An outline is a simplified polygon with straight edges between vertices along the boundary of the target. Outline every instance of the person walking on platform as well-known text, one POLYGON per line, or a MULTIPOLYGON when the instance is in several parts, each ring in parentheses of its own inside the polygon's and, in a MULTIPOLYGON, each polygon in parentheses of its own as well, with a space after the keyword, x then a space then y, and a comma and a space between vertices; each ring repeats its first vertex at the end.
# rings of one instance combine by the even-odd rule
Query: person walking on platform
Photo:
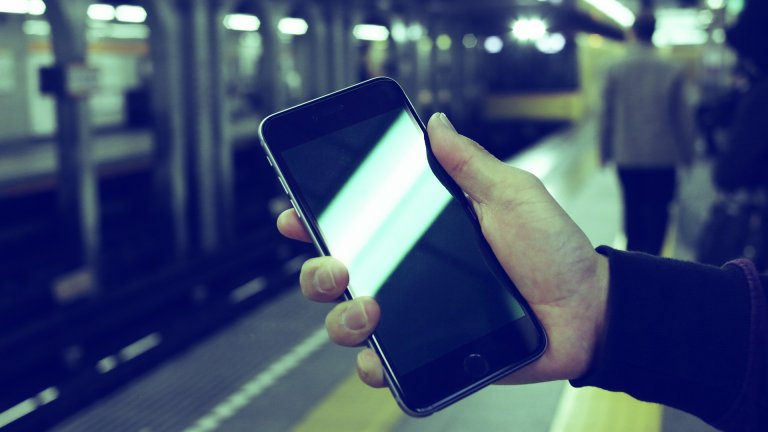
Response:
POLYGON ((630 47, 626 57, 608 68, 603 89, 603 104, 600 117, 600 142, 601 158, 604 164, 613 161, 616 165, 623 194, 624 214, 624 227, 627 239, 627 249, 657 255, 661 253, 669 217, 669 206, 674 198, 676 190, 676 167, 692 162, 694 135, 693 117, 686 100, 686 82, 683 67, 660 57, 651 43, 656 23, 653 13, 640 13, 629 33, 630 47))

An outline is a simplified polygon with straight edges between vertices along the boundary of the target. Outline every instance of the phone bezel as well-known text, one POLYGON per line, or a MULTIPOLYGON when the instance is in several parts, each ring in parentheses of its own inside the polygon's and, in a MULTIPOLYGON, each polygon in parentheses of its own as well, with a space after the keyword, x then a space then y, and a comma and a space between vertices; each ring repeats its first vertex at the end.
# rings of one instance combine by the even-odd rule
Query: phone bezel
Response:
MULTIPOLYGON (((473 208, 460 188, 438 163, 433 154, 425 126, 399 84, 387 77, 379 77, 352 86, 271 115, 263 120, 259 129, 260 139, 268 159, 321 255, 330 255, 319 226, 290 175, 280 168, 285 166, 281 152, 397 108, 407 108, 422 131, 426 143, 429 164, 438 179, 461 204, 473 224, 482 244, 481 248, 496 275, 508 288, 525 312, 525 316, 470 343, 426 365, 404 374, 395 371, 375 333, 368 343, 381 357, 392 392, 403 410, 412 416, 425 416, 441 409, 537 359, 546 349, 547 339, 543 329, 527 303, 503 269, 485 240, 473 208), (491 372, 479 378, 464 372, 463 360, 468 354, 482 352, 491 372), (443 378, 451 376, 455 379, 449 381, 443 378)), ((344 297, 352 298, 348 290, 344 297)))

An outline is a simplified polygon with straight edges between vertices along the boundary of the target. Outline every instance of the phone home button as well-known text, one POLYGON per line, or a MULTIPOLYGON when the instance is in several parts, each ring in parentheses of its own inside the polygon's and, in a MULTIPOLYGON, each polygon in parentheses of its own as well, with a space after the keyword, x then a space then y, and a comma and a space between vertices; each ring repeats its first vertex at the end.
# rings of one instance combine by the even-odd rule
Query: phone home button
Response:
POLYGON ((474 378, 479 378, 487 374, 489 367, 487 362, 482 355, 474 353, 467 356, 464 360, 464 369, 466 373, 470 376, 474 378))

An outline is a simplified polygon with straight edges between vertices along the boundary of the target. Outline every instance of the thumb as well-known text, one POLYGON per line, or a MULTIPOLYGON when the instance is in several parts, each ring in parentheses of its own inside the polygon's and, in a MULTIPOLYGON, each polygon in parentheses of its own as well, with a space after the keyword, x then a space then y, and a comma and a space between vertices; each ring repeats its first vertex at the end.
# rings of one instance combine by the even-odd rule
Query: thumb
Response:
POLYGON ((445 170, 472 199, 478 202, 486 202, 492 199, 499 186, 499 181, 509 175, 510 167, 500 161, 474 141, 457 133, 444 113, 434 113, 429 121, 427 129, 432 150, 435 156, 445 170))

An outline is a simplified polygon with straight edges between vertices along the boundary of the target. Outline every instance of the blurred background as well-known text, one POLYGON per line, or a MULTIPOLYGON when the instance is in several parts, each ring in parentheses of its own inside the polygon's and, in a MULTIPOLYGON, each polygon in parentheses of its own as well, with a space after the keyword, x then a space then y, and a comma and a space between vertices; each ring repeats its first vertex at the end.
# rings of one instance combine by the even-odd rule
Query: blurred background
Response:
MULTIPOLYGON (((653 41, 662 54, 685 65, 692 109, 716 105, 739 84, 735 55, 726 45, 725 31, 744 7, 744 0, 129 0, 94 2, 86 0, 0 0, 0 429, 85 431, 236 430, 270 431, 591 430, 710 430, 698 421, 677 412, 552 383, 511 389, 492 388, 424 421, 404 418, 385 391, 367 390, 352 377, 355 352, 330 345, 321 325, 328 306, 306 303, 297 291, 298 269, 314 249, 282 239, 274 227, 275 215, 290 206, 258 144, 258 124, 270 113, 374 76, 387 75, 399 81, 424 119, 437 110, 446 112, 458 129, 496 154, 537 174, 596 244, 622 245, 620 198, 612 171, 599 168, 595 127, 604 68, 626 54, 625 31, 641 8, 656 7, 657 28, 653 41)), ((693 258, 697 233, 715 196, 706 171, 719 131, 710 128, 697 139, 698 162, 683 180, 666 249, 668 256, 693 258)))

